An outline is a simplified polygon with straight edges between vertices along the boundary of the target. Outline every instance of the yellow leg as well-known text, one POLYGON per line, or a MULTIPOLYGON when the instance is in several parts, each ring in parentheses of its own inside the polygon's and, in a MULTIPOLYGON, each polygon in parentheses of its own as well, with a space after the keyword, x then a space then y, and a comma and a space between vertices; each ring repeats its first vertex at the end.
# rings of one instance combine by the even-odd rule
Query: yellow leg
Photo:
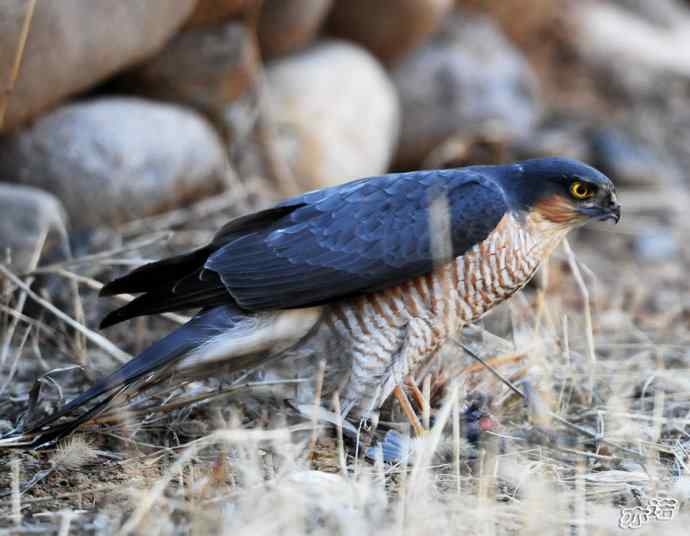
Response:
POLYGON ((412 376, 408 376, 405 380, 405 384, 410 390, 412 396, 422 412, 423 413, 428 411, 429 402, 422 392, 419 388, 412 376))
POLYGON ((403 412, 408 419, 417 436, 422 436, 425 432, 425 431, 418 418, 404 391, 400 386, 396 386, 393 392, 400 404, 403 412))

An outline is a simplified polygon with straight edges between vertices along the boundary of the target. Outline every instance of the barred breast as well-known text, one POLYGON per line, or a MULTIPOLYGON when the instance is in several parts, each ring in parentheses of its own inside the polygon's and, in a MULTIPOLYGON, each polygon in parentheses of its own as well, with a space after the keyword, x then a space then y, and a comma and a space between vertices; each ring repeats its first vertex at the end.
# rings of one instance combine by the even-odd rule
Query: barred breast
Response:
POLYGON ((520 222, 511 214, 507 214, 488 238, 461 257, 439 267, 432 273, 412 279, 396 287, 362 296, 330 306, 324 320, 335 336, 340 337, 349 349, 352 357, 351 373, 343 392, 345 411, 357 408, 360 413, 366 413, 385 400, 392 390, 405 376, 427 360, 447 339, 464 325, 478 320, 494 306, 505 300, 529 282, 542 262, 564 235, 557 230, 544 228, 534 222, 520 222))

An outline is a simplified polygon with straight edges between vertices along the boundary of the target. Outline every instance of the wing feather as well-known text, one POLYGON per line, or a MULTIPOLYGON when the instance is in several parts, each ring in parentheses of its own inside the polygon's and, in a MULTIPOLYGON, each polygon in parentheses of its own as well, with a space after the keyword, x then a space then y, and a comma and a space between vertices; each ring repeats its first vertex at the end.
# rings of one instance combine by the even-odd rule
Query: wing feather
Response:
POLYGON ((496 183, 482 173, 468 168, 462 170, 446 170, 389 175, 309 193, 285 202, 285 206, 300 205, 264 228, 253 228, 252 232, 230 241, 209 256, 204 267, 219 274, 223 283, 240 306, 252 310, 301 307, 320 304, 342 297, 397 285, 406 280, 430 272, 436 263, 451 259, 433 259, 431 212, 438 197, 444 197, 448 211, 452 257, 459 256, 486 237, 494 229, 508 209, 502 190, 496 183))
POLYGON ((409 279, 430 272, 436 264, 450 259, 434 259, 431 214, 436 200, 443 196, 448 210, 452 256, 459 256, 486 237, 495 227, 508 209, 502 190, 491 177, 491 167, 403 173, 363 179, 342 185, 311 192, 286 200, 272 208, 233 220, 221 229, 210 244, 194 252, 146 265, 106 286, 102 294, 144 293, 131 303, 110 314, 102 324, 106 326, 140 315, 227 304, 237 305, 246 310, 282 309, 319 305, 340 298, 396 286, 409 279))

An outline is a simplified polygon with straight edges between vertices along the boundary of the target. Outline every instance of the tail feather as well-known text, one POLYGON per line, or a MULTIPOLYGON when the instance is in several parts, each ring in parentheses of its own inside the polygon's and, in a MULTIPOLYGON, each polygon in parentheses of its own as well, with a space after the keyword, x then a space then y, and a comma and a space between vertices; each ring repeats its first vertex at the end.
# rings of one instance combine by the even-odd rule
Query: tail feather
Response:
POLYGON ((59 439, 70 433, 80 425, 102 412, 115 397, 129 389, 144 390, 158 383, 173 371, 181 378, 198 378, 208 376, 209 371, 222 367, 224 373, 256 368, 271 360, 279 357, 306 338, 318 327, 322 311, 319 307, 249 315, 234 305, 223 305, 204 310, 187 323, 152 345, 130 361, 49 416, 37 422, 27 423, 18 433, 0 439, 0 447, 37 447, 59 439))
POLYGON ((104 329, 126 320, 140 316, 200 308, 208 308, 230 303, 232 299, 224 287, 210 285, 206 287, 186 294, 178 295, 166 289, 149 292, 140 296, 123 306, 108 313, 101 321, 99 328, 104 329))
POLYGON ((100 296, 111 296, 121 294, 137 294, 150 291, 155 288, 163 288, 172 286, 180 279, 197 270, 202 266, 213 249, 210 245, 185 254, 180 255, 144 265, 123 276, 108 283, 100 291, 100 296))
POLYGON ((203 265, 212 248, 210 246, 188 254, 161 261, 143 266, 129 274, 106 285, 101 291, 102 295, 146 292, 127 304, 109 313, 101 322, 100 328, 103 329, 132 318, 139 316, 192 309, 206 309, 225 304, 231 304, 235 302, 217 274, 204 271, 203 265))
POLYGON ((203 311, 186 324, 150 346, 133 359, 49 416, 37 422, 28 424, 23 430, 23 434, 40 434, 41 444, 66 435, 82 423, 90 419, 104 409, 115 396, 137 381, 154 372, 158 376, 219 332, 230 331, 241 322, 246 322, 246 317, 234 307, 224 306, 203 311), (60 418, 76 410, 84 408, 90 404, 94 404, 79 416, 64 423, 57 423, 60 418))
POLYGON ((100 327, 104 328, 136 316, 196 308, 207 308, 226 303, 234 303, 234 300, 216 272, 205 270, 205 265, 209 257, 226 243, 252 232, 270 225, 301 206, 297 204, 269 209, 235 219, 220 230, 211 243, 204 247, 191 252, 144 265, 121 277, 105 285, 101 290, 101 296, 109 296, 121 294, 144 294, 128 305, 114 312, 104 319, 100 327))

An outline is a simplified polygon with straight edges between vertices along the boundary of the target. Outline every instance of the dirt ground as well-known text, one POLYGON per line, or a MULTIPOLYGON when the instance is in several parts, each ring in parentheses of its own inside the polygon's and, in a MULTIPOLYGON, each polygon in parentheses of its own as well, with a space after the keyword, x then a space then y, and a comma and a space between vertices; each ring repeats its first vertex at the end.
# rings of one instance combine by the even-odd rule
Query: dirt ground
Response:
MULTIPOLYGON (((189 403, 206 393, 218 393, 219 385, 196 382, 174 392, 165 402, 186 401, 163 411, 141 410, 146 401, 131 400, 128 411, 140 413, 90 424, 57 447, 36 451, 8 450, 1 453, 2 527, 8 533, 223 533, 248 531, 290 533, 361 530, 394 533, 400 526, 419 534, 440 530, 472 533, 535 534, 566 531, 581 526, 605 534, 617 532, 622 508, 646 507, 653 498, 673 498, 679 502, 672 521, 646 517, 641 530, 674 535, 686 519, 690 481, 684 475, 687 458, 690 373, 688 369, 690 251, 682 241, 684 222, 678 217, 670 228, 680 245, 671 259, 649 262, 639 252, 640 227, 669 217, 668 201, 660 196, 637 205, 634 191, 629 204, 623 191, 624 221, 618 226, 599 225, 578 232, 570 241, 574 256, 563 247, 554 256, 547 271, 509 306, 488 318, 483 327, 510 340, 512 359, 497 361, 496 370, 530 395, 528 404, 458 349, 446 351, 445 368, 459 381, 444 396, 456 396, 457 408, 479 392, 489 399, 485 409, 495 426, 470 443, 457 412, 440 394, 432 410, 435 424, 429 436, 414 442, 407 459, 385 464, 346 437, 341 444, 334 426, 322 426, 314 443, 309 419, 299 418, 280 400, 281 390, 239 387, 229 395, 189 403)), ((26 409, 36 377, 80 361, 86 374, 73 370, 56 371, 43 384, 38 405, 40 411, 78 392, 92 378, 116 365, 109 351, 83 339, 41 306, 29 301, 24 311, 35 320, 21 317, 7 360, 16 366, 0 407, 3 428, 10 429, 26 409)), ((92 326, 112 304, 97 298, 92 280, 102 281, 131 264, 183 247, 188 240, 197 240, 225 217, 226 211, 177 234, 174 239, 54 266, 38 276, 54 304, 73 317, 83 309, 85 326, 92 326), (72 282, 77 280, 79 301, 75 303, 72 282)), ((115 329, 109 336, 122 351, 133 353, 174 325, 170 319, 155 318, 115 329)), ((3 321, 8 330, 20 311, 11 282, 4 291, 3 321)), ((490 344, 478 347, 486 358, 494 357, 490 344)), ((259 375, 257 381, 270 384, 270 375, 259 375)), ((152 236, 145 232, 125 244, 152 236)))
MULTIPOLYGON (((621 187, 622 220, 618 226, 597 224, 575 232, 531 285, 467 336, 467 344, 520 392, 516 392, 456 345, 446 347, 438 370, 451 380, 432 399, 429 434, 408 440, 409 431, 394 405, 377 435, 354 438, 339 427, 296 414, 288 400, 293 383, 316 384, 316 378, 286 364, 244 378, 216 376, 205 381, 162 385, 157 391, 125 401, 57 445, 38 450, 0 449, 0 534, 231 534, 235 536, 263 534, 420 534, 534 535, 685 534, 690 520, 690 259, 687 185, 670 182, 660 187, 621 187)), ((56 259, 49 244, 31 276, 2 273, 0 281, 0 437, 11 432, 30 413, 48 412, 185 320, 175 315, 134 320, 101 333, 95 329, 103 315, 121 302, 96 296, 102 284, 136 265, 204 243, 226 220, 275 201, 277 189, 244 177, 242 188, 199 203, 112 229, 100 228, 74 239, 74 260, 56 259), (27 283, 36 294, 27 298, 27 283)), ((593 88, 579 82, 580 66, 557 43, 562 28, 546 19, 510 33, 515 11, 492 14, 515 42, 526 48, 550 100, 586 108, 594 116, 611 104, 593 88)), ((668 115, 638 114, 666 133, 659 146, 678 135, 661 123, 676 117, 669 103, 668 115)), ((634 117, 627 102, 616 108, 634 117)))

